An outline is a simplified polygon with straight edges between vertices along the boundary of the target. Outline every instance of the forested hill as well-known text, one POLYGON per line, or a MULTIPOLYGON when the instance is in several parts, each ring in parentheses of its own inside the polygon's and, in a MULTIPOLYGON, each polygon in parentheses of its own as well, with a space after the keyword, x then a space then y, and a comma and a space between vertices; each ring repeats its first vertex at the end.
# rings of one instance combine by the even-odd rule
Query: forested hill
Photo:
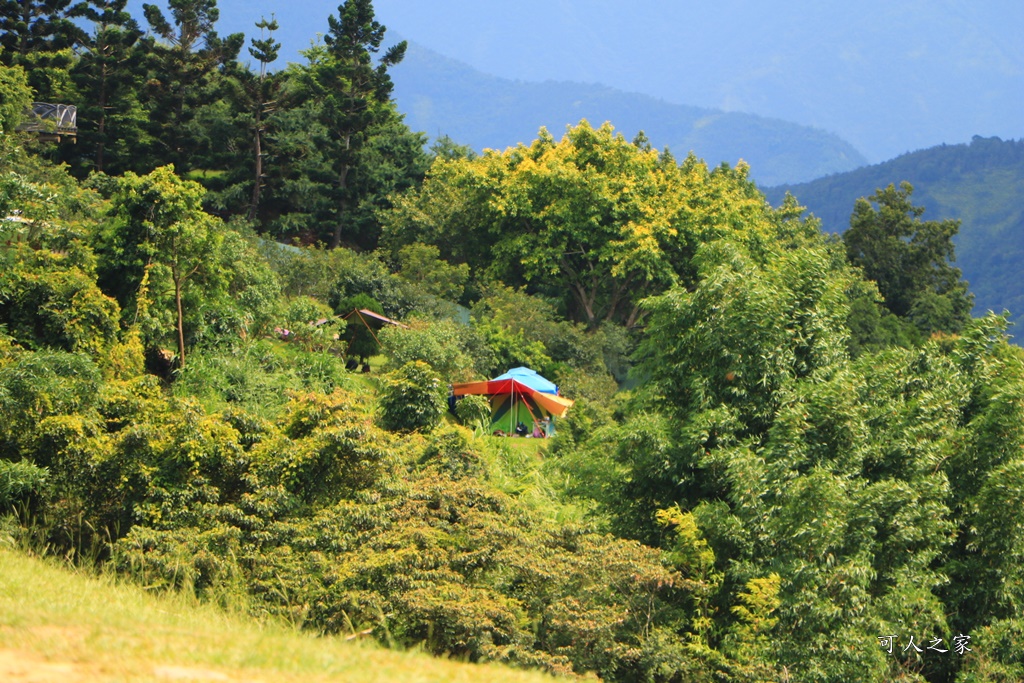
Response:
MULTIPOLYGON (((931 186, 904 169, 870 179, 841 203, 855 216, 840 242, 789 197, 772 207, 749 175, 764 163, 724 165, 707 149, 674 142, 645 110, 647 138, 635 137, 625 110, 616 122, 541 131, 524 102, 541 96, 480 87, 472 100, 525 119, 527 144, 481 155, 447 137, 425 149, 426 136, 409 129, 392 96, 407 44, 390 44, 369 0, 347 0, 316 25, 327 32, 304 63, 277 71, 276 21, 263 19, 248 51, 259 71, 241 64, 244 35, 218 33, 216 0, 175 0, 167 12, 147 3, 144 29, 119 0, 0 2, 0 547, 32 549, 138 582, 149 592, 171 591, 315 633, 376 640, 399 648, 606 681, 1000 683, 1024 678, 1024 347, 1010 345, 1001 316, 970 317, 970 293, 949 261, 956 222, 923 219, 907 184, 852 202, 878 185, 908 178, 974 222, 1018 188, 1020 175, 994 158, 1020 155, 1019 144, 979 140, 954 161, 932 164, 931 186), (561 388, 546 412, 529 392, 453 395, 504 386, 486 381, 524 365, 561 388), (27 113, 32 102, 79 103, 74 145, 67 128, 27 113)), ((10 615, 0 600, 0 653, 34 639, 27 603, 10 615)), ((31 590, 0 567, 0 594, 31 590)), ((163 660, 180 651, 159 637, 151 649, 163 660)), ((562 84, 566 103, 584 102, 584 91, 562 84)), ((89 648, 124 653, 89 636, 89 648)), ((55 629, 84 632, 74 620, 55 629)))
POLYGON ((481 152, 484 148, 502 149, 532 140, 542 125, 558 138, 568 126, 586 119, 596 126, 609 120, 629 139, 642 129, 657 149, 668 146, 679 159, 692 151, 712 165, 743 159, 750 164, 752 175, 764 185, 799 182, 860 167, 868 162, 852 145, 835 135, 815 128, 748 114, 673 104, 642 94, 624 92, 604 85, 547 81, 542 83, 514 81, 484 74, 464 64, 411 42, 405 60, 393 73, 396 102, 411 129, 424 131, 431 136, 446 135, 481 152))
MULTIPOLYGON (((954 218, 962 221, 957 241, 956 265, 961 268, 975 296, 975 314, 1008 309, 1017 323, 1024 321, 1024 283, 1020 276, 1024 258, 1024 147, 1024 141, 975 137, 970 144, 944 145, 906 154, 886 162, 796 185, 787 185, 763 189, 772 204, 777 206, 788 191, 821 220, 824 231, 841 232, 847 228, 855 200, 891 183, 909 182, 914 186, 913 203, 925 207, 924 219, 932 220, 954 218)), ((1023 333, 1017 328, 1018 341, 1023 333)))

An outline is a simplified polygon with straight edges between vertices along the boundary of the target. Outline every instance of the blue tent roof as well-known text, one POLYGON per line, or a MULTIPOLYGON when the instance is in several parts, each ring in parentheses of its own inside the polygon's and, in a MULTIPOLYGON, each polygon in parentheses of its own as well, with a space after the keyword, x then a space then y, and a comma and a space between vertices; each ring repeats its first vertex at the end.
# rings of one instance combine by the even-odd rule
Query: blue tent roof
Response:
POLYGON ((551 382, 533 370, 525 367, 516 367, 490 381, 495 381, 512 379, 531 388, 536 391, 557 395, 559 393, 557 385, 551 382))

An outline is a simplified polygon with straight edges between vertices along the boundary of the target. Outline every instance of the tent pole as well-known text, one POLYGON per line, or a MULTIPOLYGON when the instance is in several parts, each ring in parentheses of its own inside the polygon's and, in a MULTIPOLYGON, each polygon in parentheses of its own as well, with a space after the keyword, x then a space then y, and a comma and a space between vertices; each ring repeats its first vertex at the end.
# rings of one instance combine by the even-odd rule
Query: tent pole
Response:
POLYGON ((512 433, 516 433, 515 431, 518 426, 518 405, 515 399, 515 384, 512 380, 511 389, 511 395, 513 402, 512 409, 513 407, 513 417, 514 423, 512 426, 512 433))

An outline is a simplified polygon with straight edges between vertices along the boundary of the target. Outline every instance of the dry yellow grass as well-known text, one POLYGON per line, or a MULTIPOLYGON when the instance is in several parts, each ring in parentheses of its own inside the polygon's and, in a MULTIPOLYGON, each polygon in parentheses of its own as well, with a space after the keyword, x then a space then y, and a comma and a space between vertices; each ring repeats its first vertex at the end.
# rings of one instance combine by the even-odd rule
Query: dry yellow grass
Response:
POLYGON ((344 681, 358 683, 393 681, 416 683, 432 681, 516 683, 551 681, 548 676, 491 665, 474 665, 431 657, 422 653, 389 651, 374 644, 347 642, 332 638, 318 638, 277 623, 259 623, 175 596, 154 596, 137 587, 106 578, 86 576, 0 546, 0 681, 11 683, 121 683, 163 681, 256 683, 344 681))

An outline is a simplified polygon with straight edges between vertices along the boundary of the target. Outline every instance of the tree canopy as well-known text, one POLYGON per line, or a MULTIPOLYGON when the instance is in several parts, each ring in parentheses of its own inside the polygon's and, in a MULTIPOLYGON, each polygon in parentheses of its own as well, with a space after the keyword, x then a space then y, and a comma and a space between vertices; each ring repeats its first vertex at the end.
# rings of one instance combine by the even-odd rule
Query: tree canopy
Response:
POLYGON ((898 190, 893 184, 877 191, 872 197, 859 199, 855 205, 849 228, 842 236, 851 263, 862 268, 866 277, 876 282, 886 308, 896 316, 909 319, 926 335, 937 331, 958 332, 969 319, 973 300, 961 278, 960 270, 951 265, 955 251, 953 239, 959 228, 959 220, 921 221, 924 208, 911 205, 910 198, 914 188, 908 183, 902 183, 898 190))

